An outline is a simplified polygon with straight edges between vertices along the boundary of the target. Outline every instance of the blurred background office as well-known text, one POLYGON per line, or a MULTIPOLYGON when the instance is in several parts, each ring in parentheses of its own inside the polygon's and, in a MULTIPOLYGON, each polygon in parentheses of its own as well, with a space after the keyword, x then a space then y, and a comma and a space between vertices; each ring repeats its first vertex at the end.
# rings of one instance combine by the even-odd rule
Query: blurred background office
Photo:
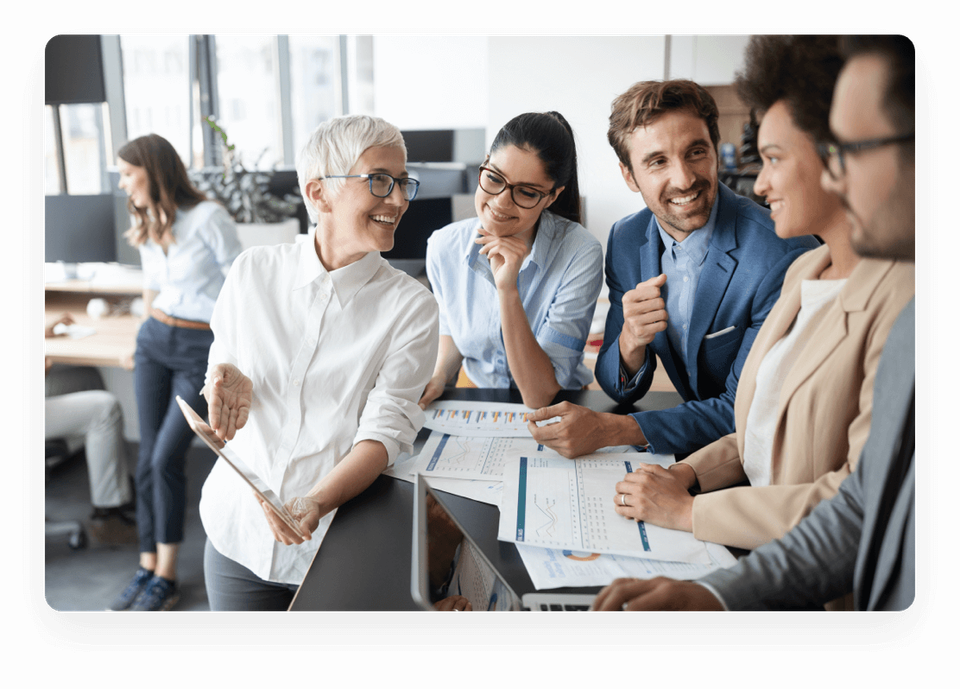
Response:
MULTIPOLYGON (((576 134, 585 226, 605 247, 608 230, 617 219, 643 208, 643 200, 624 186, 615 155, 605 139, 611 100, 637 80, 690 77, 710 89, 719 104, 722 141, 734 149, 724 181, 750 190, 754 158, 743 137, 751 116, 736 97, 733 83, 748 36, 233 35, 56 35, 46 46, 44 119, 45 265, 47 307, 71 294, 75 305, 103 297, 114 311, 129 311, 141 286, 138 254, 121 236, 130 225, 124 193, 117 188, 116 150, 127 140, 154 132, 171 142, 202 189, 226 202, 240 223, 254 222, 240 233, 245 244, 287 240, 307 230, 306 212, 299 201, 294 167, 297 150, 320 121, 342 114, 363 113, 379 116, 401 128, 408 146, 408 170, 421 180, 421 190, 400 225, 394 250, 385 257, 422 280, 426 241, 431 232, 455 220, 473 216, 477 170, 494 135, 504 123, 520 112, 558 110, 567 118, 576 134), (267 213, 254 215, 236 194, 244 175, 267 213), (224 162, 238 184, 225 190, 224 162), (265 220, 282 229, 262 230, 265 220)), ((105 388, 121 400, 126 441, 139 440, 131 374, 120 358, 98 368, 105 388)), ((596 310, 601 338, 604 308, 596 310)))

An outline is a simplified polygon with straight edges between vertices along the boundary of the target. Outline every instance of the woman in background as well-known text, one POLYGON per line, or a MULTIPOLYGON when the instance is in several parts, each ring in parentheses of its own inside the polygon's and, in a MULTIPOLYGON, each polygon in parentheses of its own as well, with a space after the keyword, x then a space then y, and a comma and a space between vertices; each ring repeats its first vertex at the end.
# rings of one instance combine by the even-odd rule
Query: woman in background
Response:
POLYGON ((145 279, 143 296, 146 318, 137 336, 134 374, 140 433, 139 457, 136 474, 137 520, 140 545, 140 566, 129 585, 110 606, 112 610, 168 610, 180 599, 176 581, 177 555, 183 532, 186 495, 185 454, 193 436, 175 400, 178 395, 195 408, 203 399, 201 395, 209 350, 213 337, 209 324, 213 308, 230 266, 241 250, 234 223, 223 207, 209 200, 190 183, 182 161, 170 143, 154 133, 130 141, 118 150, 119 186, 129 195, 128 208, 136 222, 125 235, 131 245, 138 247, 145 279))
POLYGON ((602 247, 582 226, 575 143, 571 127, 558 112, 522 114, 512 119, 498 132, 480 172, 475 198, 477 218, 456 222, 434 233, 427 243, 427 274, 440 308, 440 351, 434 373, 419 403, 424 408, 439 396, 463 365, 460 385, 494 388, 519 388, 524 404, 534 409, 549 404, 560 389, 581 389, 593 379, 583 362, 583 352, 602 283, 602 247))

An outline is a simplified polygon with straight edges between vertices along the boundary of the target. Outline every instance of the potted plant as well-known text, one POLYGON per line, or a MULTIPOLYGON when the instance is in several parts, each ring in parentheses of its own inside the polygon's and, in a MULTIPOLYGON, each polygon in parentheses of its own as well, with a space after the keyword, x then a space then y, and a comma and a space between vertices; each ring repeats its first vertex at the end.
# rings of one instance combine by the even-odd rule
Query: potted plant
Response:
POLYGON ((205 121, 221 138, 223 165, 222 170, 211 168, 189 171, 195 186, 209 197, 220 202, 237 223, 241 241, 245 248, 252 245, 290 241, 299 233, 300 223, 297 216, 303 202, 295 186, 280 198, 269 190, 269 185, 276 171, 258 169, 258 165, 266 150, 259 156, 252 170, 245 166, 234 144, 230 142, 226 132, 213 117, 205 117, 205 121))

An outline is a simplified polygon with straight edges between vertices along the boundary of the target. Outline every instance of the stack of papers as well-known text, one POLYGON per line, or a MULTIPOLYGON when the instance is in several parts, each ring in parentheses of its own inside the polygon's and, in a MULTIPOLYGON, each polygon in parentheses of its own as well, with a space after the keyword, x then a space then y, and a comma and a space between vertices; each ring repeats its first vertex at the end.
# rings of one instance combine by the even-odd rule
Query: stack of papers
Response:
POLYGON ((425 426, 433 431, 417 456, 401 456, 387 473, 410 482, 418 474, 429 478, 430 484, 440 490, 494 505, 500 510, 498 539, 515 543, 536 589, 570 586, 602 586, 621 576, 644 578, 662 575, 689 580, 736 562, 725 547, 696 540, 692 534, 637 522, 617 514, 614 506, 615 484, 642 463, 670 466, 675 457, 639 452, 630 447, 614 447, 570 461, 530 437, 526 416, 533 411, 523 405, 439 400, 427 408, 425 426))

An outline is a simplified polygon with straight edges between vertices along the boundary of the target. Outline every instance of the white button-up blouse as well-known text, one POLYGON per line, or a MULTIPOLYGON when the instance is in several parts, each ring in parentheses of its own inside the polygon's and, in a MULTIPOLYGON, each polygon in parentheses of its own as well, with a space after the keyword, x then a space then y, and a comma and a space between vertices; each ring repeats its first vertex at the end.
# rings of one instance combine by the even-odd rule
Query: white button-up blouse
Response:
MULTIPOLYGON (((228 444, 284 502, 307 493, 361 440, 374 440, 384 444, 391 464, 400 451, 409 451, 424 419, 417 402, 434 369, 438 346, 438 307, 425 286, 389 265, 376 251, 345 267, 328 273, 315 253, 315 228, 297 243, 250 248, 234 262, 210 321, 215 337, 208 364, 233 363, 253 382, 253 401, 247 423, 228 444)), ((247 567, 263 580, 298 584, 303 578, 336 512, 325 515, 310 541, 290 546, 276 542, 256 499, 241 478, 220 459, 203 485, 200 512, 206 534, 218 552, 247 567)))

